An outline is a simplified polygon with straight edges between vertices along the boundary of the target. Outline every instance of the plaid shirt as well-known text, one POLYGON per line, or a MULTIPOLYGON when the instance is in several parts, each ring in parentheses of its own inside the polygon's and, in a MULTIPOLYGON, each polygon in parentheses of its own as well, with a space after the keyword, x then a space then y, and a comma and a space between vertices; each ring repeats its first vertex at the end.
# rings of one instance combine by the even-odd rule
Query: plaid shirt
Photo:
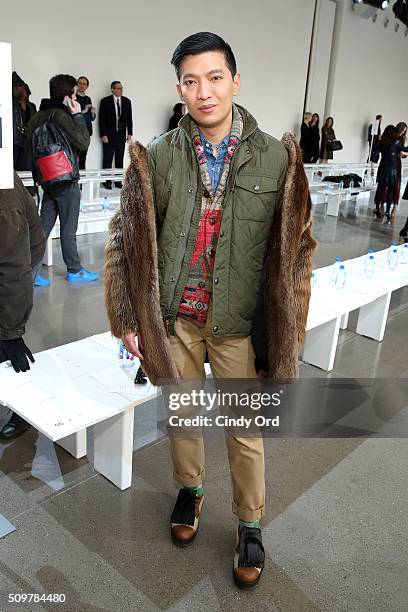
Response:
POLYGON ((201 177, 204 188, 201 206, 201 216, 191 261, 188 280, 181 299, 177 315, 190 320, 201 327, 206 325, 208 308, 212 292, 213 272, 216 249, 220 230, 224 195, 231 162, 242 135, 243 121, 237 108, 233 105, 233 117, 232 128, 223 154, 223 140, 218 149, 218 156, 223 155, 221 159, 207 158, 206 151, 206 141, 200 135, 198 127, 194 124, 192 142, 199 164, 201 177))

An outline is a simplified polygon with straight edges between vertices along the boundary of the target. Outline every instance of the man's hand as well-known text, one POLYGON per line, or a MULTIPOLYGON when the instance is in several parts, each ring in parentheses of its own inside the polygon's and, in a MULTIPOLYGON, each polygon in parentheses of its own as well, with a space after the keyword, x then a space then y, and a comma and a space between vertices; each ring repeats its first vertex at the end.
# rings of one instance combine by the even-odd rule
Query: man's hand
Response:
POLYGON ((105 144, 109 143, 108 142, 108 136, 102 136, 102 142, 105 144))
POLYGON ((142 353, 143 350, 142 341, 140 333, 137 334, 137 338, 138 340, 136 345, 135 332, 130 332, 123 337, 123 342, 127 350, 141 361, 145 358, 142 353))
POLYGON ((71 113, 72 114, 82 113, 82 110, 80 105, 78 101, 70 99, 68 104, 67 107, 71 113))
POLYGON ((30 371, 30 365, 27 356, 33 364, 35 362, 34 358, 31 352, 24 342, 22 338, 10 340, 4 340, 0 342, 0 362, 10 360, 16 373, 30 371))
POLYGON ((127 143, 130 143, 132 139, 132 135, 128 135, 127 138, 127 143))

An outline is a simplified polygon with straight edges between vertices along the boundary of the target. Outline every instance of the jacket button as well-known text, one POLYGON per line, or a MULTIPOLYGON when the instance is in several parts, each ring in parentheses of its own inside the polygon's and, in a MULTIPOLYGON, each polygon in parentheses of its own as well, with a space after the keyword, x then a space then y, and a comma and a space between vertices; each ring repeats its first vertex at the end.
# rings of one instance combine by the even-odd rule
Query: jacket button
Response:
POLYGON ((174 283, 175 282, 175 278, 173 275, 170 279, 170 282, 174 283))
POLYGON ((224 231, 221 231, 219 235, 220 238, 224 237, 224 231))
POLYGON ((193 188, 190 187, 188 190, 188 193, 191 194, 193 193, 193 188))
POLYGON ((218 284, 219 283, 219 279, 220 278, 216 277, 214 279, 214 284, 218 284))
POLYGON ((213 327, 213 332, 216 333, 217 333, 219 328, 217 327, 219 326, 215 325, 213 327))
POLYGON ((185 235, 186 235, 184 231, 183 230, 180 234, 180 237, 185 237, 185 235))
POLYGON ((251 151, 249 148, 247 148, 246 152, 248 155, 251 151))
POLYGON ((211 217, 210 220, 209 219, 211 225, 214 225, 216 222, 216 217, 211 217))
POLYGON ((254 188, 255 191, 259 191, 260 190, 260 186, 259 185, 255 185, 254 188))

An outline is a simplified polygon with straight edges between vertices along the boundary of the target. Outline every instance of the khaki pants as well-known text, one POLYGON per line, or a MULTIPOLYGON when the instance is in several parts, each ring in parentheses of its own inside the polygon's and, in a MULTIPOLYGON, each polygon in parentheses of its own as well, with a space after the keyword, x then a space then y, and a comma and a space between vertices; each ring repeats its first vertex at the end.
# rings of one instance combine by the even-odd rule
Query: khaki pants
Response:
MULTIPOLYGON (((175 325, 175 336, 170 337, 171 348, 181 379, 205 380, 204 359, 207 351, 214 378, 258 378, 254 365, 254 354, 250 337, 233 337, 217 338, 211 335, 211 304, 206 326, 201 328, 182 318, 177 318, 175 325)), ((227 434, 226 439, 233 489, 233 512, 242 520, 251 522, 261 518, 264 514, 265 494, 264 455, 263 439, 251 437, 234 437, 227 434)), ((170 436, 175 480, 182 486, 193 487, 200 484, 204 477, 204 446, 202 437, 188 437, 170 436)))

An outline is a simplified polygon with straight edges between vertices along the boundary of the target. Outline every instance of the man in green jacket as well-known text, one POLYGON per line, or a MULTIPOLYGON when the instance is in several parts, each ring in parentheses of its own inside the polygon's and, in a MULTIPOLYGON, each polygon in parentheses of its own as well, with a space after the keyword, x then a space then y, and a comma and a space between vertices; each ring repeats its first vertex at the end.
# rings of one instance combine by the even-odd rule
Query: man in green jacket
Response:
MULTIPOLYGON (((33 303, 33 276, 32 269, 41 261, 45 250, 46 240, 34 200, 15 172, 13 189, 0 189, 0 363, 9 360, 16 372, 25 372, 30 369, 29 361, 34 362, 33 356, 23 340, 26 324, 31 312, 33 303)), ((0 438, 10 439, 26 430, 29 425, 15 413, 0 432, 0 438)))
MULTIPOLYGON (((205 379, 204 362, 207 353, 214 378, 258 378, 251 337, 264 281, 267 248, 281 212, 283 192, 290 219, 292 254, 288 250, 289 240, 277 238, 276 245, 282 245, 279 261, 290 255, 282 265, 284 269, 269 286, 282 292, 275 305, 282 304, 279 333, 276 337, 276 359, 286 367, 273 369, 275 374, 293 378, 297 372, 297 343, 306 320, 308 300, 307 284, 313 241, 310 235, 310 199, 299 149, 292 136, 287 136, 288 148, 261 130, 251 113, 232 102, 240 87, 240 79, 231 47, 216 34, 204 32, 189 36, 178 45, 172 60, 178 78, 177 91, 189 113, 180 120, 178 128, 158 138, 145 150, 137 142, 130 148, 131 160, 122 194, 120 211, 111 222, 105 269, 107 308, 113 335, 123 339, 128 350, 144 361, 145 371, 154 384, 159 378, 173 378, 177 372, 181 379, 201 380, 205 379), (291 183, 286 186, 289 152, 292 160, 291 183), (303 249, 298 273, 294 273, 301 242, 303 249), (297 303, 297 288, 293 288, 293 278, 301 287, 301 301, 297 303), (157 237, 157 258, 150 245, 156 233, 157 237), (166 342, 162 329, 161 315, 169 338, 166 342), (154 288, 157 274, 159 291, 154 288)), ((263 570, 265 558, 259 522, 265 510, 264 450, 262 438, 226 435, 233 489, 233 510, 239 519, 233 569, 236 585, 246 588, 257 584, 263 570)), ((192 544, 198 529, 203 502, 204 450, 202 437, 173 435, 171 439, 174 477, 181 487, 171 519, 171 536, 175 544, 184 547, 192 544)))

